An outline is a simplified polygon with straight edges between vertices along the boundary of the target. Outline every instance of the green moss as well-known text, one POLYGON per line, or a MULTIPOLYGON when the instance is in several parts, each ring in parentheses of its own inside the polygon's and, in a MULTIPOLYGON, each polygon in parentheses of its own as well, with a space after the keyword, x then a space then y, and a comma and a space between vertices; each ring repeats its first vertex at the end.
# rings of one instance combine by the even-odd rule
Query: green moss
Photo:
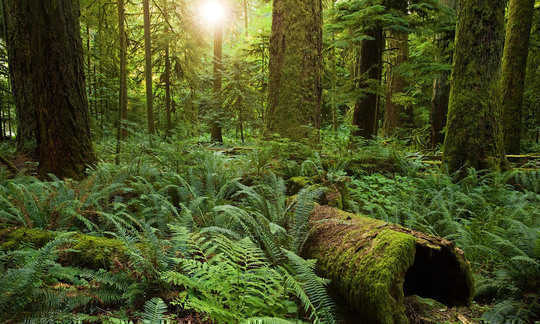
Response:
POLYGON ((315 134, 312 129, 319 127, 322 95, 321 88, 322 64, 322 9, 320 0, 306 0, 302 1, 290 0, 274 0, 273 5, 273 17, 272 32, 270 40, 269 81, 268 89, 269 94, 266 129, 268 134, 277 133, 284 137, 305 141, 309 141, 315 138, 315 134))
POLYGON ((467 304, 470 304, 475 294, 475 287, 473 273, 470 264, 463 255, 457 255, 457 260, 459 264, 460 272, 462 274, 465 276, 466 285, 469 289, 469 295, 463 297, 467 297, 467 304))
POLYGON ((293 177, 289 179, 287 183, 288 191, 289 195, 293 195, 298 193, 302 189, 314 184, 313 178, 307 177, 297 176, 299 177, 293 177))
MULTIPOLYGON (((71 243, 67 244, 59 254, 59 261, 66 264, 97 269, 100 268, 111 268, 116 261, 122 263, 127 261, 127 256, 124 243, 118 240, 82 234, 76 234, 71 239, 71 243)), ((21 228, 19 229, 7 229, 0 232, 0 249, 5 251, 10 250, 14 250, 30 244, 38 249, 54 239, 60 233, 36 229, 21 228)))
POLYGON ((107 268, 111 266, 114 260, 122 261, 126 261, 127 259, 123 242, 117 240, 80 234, 75 236, 74 240, 75 242, 71 249, 77 251, 70 253, 67 257, 66 261, 83 266, 87 266, 91 268, 107 268))
POLYGON ((339 291, 346 294, 346 298, 351 308, 360 311, 366 322, 387 323, 407 323, 403 301, 403 284, 406 271, 413 264, 415 255, 415 238, 410 235, 394 231, 390 229, 376 230, 380 222, 362 218, 365 226, 374 228, 368 231, 358 230, 349 231, 341 239, 342 244, 331 251, 323 250, 312 251, 311 256, 320 260, 319 266, 322 272, 333 280, 339 291))
POLYGON ((0 232, 0 249, 5 250, 13 250, 19 248, 24 244, 30 244, 36 247, 41 247, 56 237, 55 233, 36 229, 21 228, 19 229, 5 229, 0 232))
POLYGON ((332 286, 344 300, 349 309, 356 317, 364 319, 368 323, 407 323, 404 289, 405 279, 408 270, 414 266, 432 268, 427 270, 438 271, 445 267, 440 280, 451 280, 456 288, 446 291, 442 302, 465 304, 473 297, 473 282, 469 264, 461 251, 457 249, 448 241, 413 231, 375 219, 353 214, 326 206, 317 206, 312 216, 313 230, 304 255, 318 260, 318 267, 321 274, 332 280, 332 286), (448 258, 446 263, 432 256, 436 254, 439 257, 448 258), (430 264, 436 260, 437 264, 430 264))
POLYGON ((526 69, 533 14, 534 0, 512 0, 509 2, 508 17, 508 21, 506 29, 506 37, 502 65, 501 88, 501 99, 503 114, 503 129, 506 153, 520 154, 521 125, 522 107, 526 69))
POLYGON ((504 26, 505 0, 464 0, 461 4, 459 19, 456 31, 456 42, 449 103, 447 130, 444 146, 444 162, 450 172, 463 171, 470 167, 478 169, 499 169, 505 166, 502 131, 500 126, 501 110, 497 100, 499 74, 504 38, 504 26))

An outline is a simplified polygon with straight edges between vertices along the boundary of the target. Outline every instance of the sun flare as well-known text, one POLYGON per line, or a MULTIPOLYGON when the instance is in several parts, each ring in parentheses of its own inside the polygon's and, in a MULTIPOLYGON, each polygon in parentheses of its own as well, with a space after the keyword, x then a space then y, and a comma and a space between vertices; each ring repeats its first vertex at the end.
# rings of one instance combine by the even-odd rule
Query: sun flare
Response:
POLYGON ((206 23, 214 25, 214 24, 218 24, 224 21, 226 17, 226 10, 220 1, 216 0, 206 0, 202 5, 200 9, 200 13, 202 17, 206 22, 206 23))

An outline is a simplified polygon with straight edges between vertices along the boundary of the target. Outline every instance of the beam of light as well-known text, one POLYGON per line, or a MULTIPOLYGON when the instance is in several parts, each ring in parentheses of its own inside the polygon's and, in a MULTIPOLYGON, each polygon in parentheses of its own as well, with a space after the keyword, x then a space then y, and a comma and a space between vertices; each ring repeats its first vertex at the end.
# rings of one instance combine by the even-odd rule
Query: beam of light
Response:
POLYGON ((218 0, 206 0, 200 8, 200 14, 203 19, 207 24, 211 25, 215 25, 223 23, 226 18, 226 10, 222 3, 218 0))

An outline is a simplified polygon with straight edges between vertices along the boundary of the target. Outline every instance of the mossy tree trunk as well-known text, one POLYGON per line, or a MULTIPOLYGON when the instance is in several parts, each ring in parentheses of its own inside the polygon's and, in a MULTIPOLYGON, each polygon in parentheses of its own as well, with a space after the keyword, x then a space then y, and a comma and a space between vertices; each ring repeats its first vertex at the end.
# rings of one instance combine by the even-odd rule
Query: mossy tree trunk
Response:
POLYGON ((318 260, 317 267, 323 276, 332 280, 332 288, 348 307, 347 316, 357 320, 361 318, 363 323, 378 323, 383 324, 408 323, 404 304, 405 296, 416 295, 433 299, 450 306, 469 304, 473 296, 473 281, 470 267, 462 252, 449 241, 370 218, 352 214, 327 206, 316 206, 311 219, 313 227, 304 252, 304 256, 318 260))
MULTIPOLYGON (((450 71, 443 71, 438 77, 434 79, 431 106, 430 120, 431 128, 431 147, 434 148, 444 142, 444 134, 443 132, 446 125, 450 90, 450 71)), ((436 42, 443 56, 448 55, 449 59, 447 60, 439 59, 440 63, 452 64, 453 52, 448 52, 455 37, 455 30, 447 31, 437 36, 436 42)), ((457 6, 457 0, 441 0, 441 5, 451 9, 456 10, 457 6)))
POLYGON ((438 145, 444 143, 444 135, 443 131, 446 124, 447 118, 450 89, 450 72, 445 71, 437 78, 433 81, 433 90, 431 104, 431 112, 430 116, 431 130, 431 147, 434 148, 438 145))
POLYGON ((270 40, 270 61, 269 94, 268 107, 266 115, 266 133, 277 133, 282 136, 294 139, 301 139, 308 138, 313 135, 312 130, 320 127, 321 102, 322 94, 321 78, 322 74, 322 0, 305 0, 301 1, 289 0, 274 0, 273 7, 272 33, 270 40))
POLYGON ((504 153, 500 105, 497 101, 497 91, 504 38, 504 26, 505 0, 462 0, 459 9, 451 87, 443 161, 449 172, 463 171, 468 167, 479 169, 500 169, 504 164, 504 153))
POLYGON ((222 78, 223 68, 222 57, 223 35, 223 27, 218 22, 215 27, 214 36, 214 57, 213 74, 214 82, 213 80, 214 110, 215 108, 213 120, 211 126, 211 141, 217 143, 223 143, 221 120, 223 106, 221 93, 222 89, 222 78))
POLYGON ((363 40, 360 47, 360 54, 357 58, 356 65, 357 88, 364 88, 364 92, 355 104, 353 118, 353 125, 358 129, 353 133, 357 136, 368 138, 376 136, 377 131, 378 101, 379 97, 378 88, 380 84, 382 73, 382 53, 384 46, 384 37, 382 27, 376 27, 365 32, 371 39, 363 40))
POLYGON ((22 59, 17 52, 11 52, 20 65, 13 63, 13 74, 18 77, 12 81, 17 89, 24 87, 23 92, 15 91, 16 96, 30 96, 17 100, 31 106, 37 124, 36 139, 39 157, 39 171, 42 176, 52 173, 59 177, 79 178, 83 176, 86 167, 96 161, 91 142, 88 105, 84 75, 83 51, 79 20, 79 2, 68 0, 45 0, 41 1, 19 0, 7 0, 6 5, 20 22, 11 26, 16 35, 25 35, 23 40, 18 39, 29 52, 22 52, 22 59))
POLYGON ((127 138, 127 131, 125 128, 124 122, 127 118, 127 40, 127 35, 125 29, 125 4, 124 0, 117 0, 118 21, 119 43, 119 59, 120 63, 119 80, 119 104, 118 108, 117 131, 116 156, 115 159, 116 164, 119 164, 121 145, 121 140, 127 138))
POLYGON ((398 52, 390 56, 391 66, 388 75, 386 99, 384 121, 383 129, 385 136, 392 136, 397 128, 410 124, 413 118, 411 108, 399 102, 398 96, 404 93, 408 84, 407 81, 399 71, 399 66, 407 62, 409 54, 408 45, 408 33, 393 31, 389 33, 388 42, 388 47, 398 52))
POLYGON ((149 0, 143 0, 144 22, 144 34, 145 56, 145 74, 147 114, 147 118, 148 130, 151 135, 155 133, 153 106, 152 71, 152 55, 151 42, 150 19, 150 11, 149 0))
POLYGON ((169 137, 172 129, 172 122, 171 115, 172 111, 171 102, 171 71, 170 48, 170 42, 171 32, 169 24, 169 20, 168 16, 169 10, 167 0, 163 1, 163 11, 165 23, 165 58, 165 97, 166 119, 166 127, 165 136, 169 137))
MULTIPOLYGON (((384 115, 383 130, 385 136, 392 136, 395 132, 396 128, 406 126, 412 126, 413 119, 412 112, 412 107, 408 106, 399 100, 399 95, 403 95, 408 85, 407 81, 400 70, 400 66, 408 61, 409 55, 408 32, 400 30, 394 30, 392 29, 387 32, 387 47, 389 52, 388 59, 389 62, 386 95, 386 99, 384 115)), ((400 0, 398 1, 390 1, 389 6, 401 16, 406 18, 408 7, 408 0, 400 0)))
POLYGON ((9 70, 16 110, 17 128, 17 151, 26 154, 37 157, 38 149, 36 140, 37 136, 37 118, 33 104, 32 82, 31 73, 32 75, 31 56, 31 35, 27 32, 30 30, 32 22, 26 14, 29 6, 28 1, 8 0, 3 0, 2 5, 6 36, 9 70))
POLYGON ((522 111, 523 94, 526 71, 529 43, 535 0, 510 0, 508 15, 508 21, 506 29, 506 37, 502 64, 501 95, 503 115, 503 128, 505 148, 506 153, 519 154, 520 150, 522 111))

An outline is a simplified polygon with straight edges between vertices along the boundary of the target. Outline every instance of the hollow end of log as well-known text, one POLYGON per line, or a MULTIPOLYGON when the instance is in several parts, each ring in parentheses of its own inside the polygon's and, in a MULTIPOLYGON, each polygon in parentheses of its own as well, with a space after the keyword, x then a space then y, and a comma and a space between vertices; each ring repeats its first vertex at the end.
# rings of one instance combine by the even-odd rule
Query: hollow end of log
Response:
POLYGON ((469 305, 473 296, 473 281, 470 266, 461 250, 448 240, 408 229, 400 226, 346 212, 327 206, 316 206, 311 218, 312 230, 304 251, 304 256, 318 260, 318 270, 322 276, 332 280, 331 290, 345 305, 344 314, 353 320, 344 323, 356 323, 360 319, 365 323, 409 323, 406 316, 405 297, 414 295, 435 300, 448 306, 469 305))

